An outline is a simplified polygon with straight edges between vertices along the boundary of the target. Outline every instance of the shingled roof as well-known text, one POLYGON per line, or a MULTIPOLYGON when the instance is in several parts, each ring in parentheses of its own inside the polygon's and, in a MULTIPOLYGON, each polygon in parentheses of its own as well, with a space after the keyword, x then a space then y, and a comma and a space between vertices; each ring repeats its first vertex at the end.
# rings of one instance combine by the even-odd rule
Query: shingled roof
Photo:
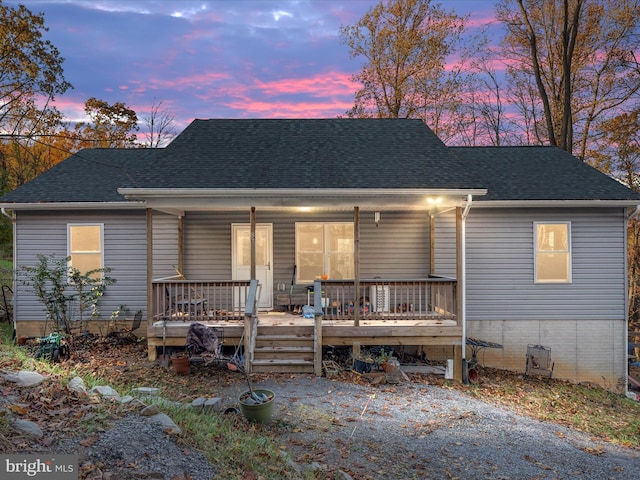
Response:
POLYGON ((478 182, 460 169, 461 162, 421 120, 394 119, 214 119, 210 120, 195 120, 168 146, 155 174, 147 172, 142 183, 151 188, 346 188, 384 189, 403 188, 480 188, 478 182))
POLYGON ((85 149, 0 199, 2 205, 80 202, 125 202, 117 188, 166 190, 183 189, 310 189, 348 190, 353 189, 389 190, 400 189, 489 189, 485 197, 475 197, 477 201, 577 200, 614 200, 640 203, 640 195, 556 147, 446 147, 421 120, 397 119, 215 119, 194 121, 165 149, 85 149))
POLYGON ((463 160, 465 170, 478 178, 488 191, 485 196, 477 197, 476 201, 561 200, 627 200, 640 201, 640 195, 618 182, 561 149, 549 146, 507 146, 505 147, 449 147, 453 152, 463 160))

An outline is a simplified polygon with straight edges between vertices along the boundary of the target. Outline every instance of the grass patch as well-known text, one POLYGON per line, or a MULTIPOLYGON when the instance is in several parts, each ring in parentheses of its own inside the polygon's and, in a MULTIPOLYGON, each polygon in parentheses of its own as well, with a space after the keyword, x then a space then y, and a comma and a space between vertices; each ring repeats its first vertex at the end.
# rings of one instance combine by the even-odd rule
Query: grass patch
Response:
POLYGON ((555 380, 549 384, 540 380, 523 378, 513 374, 508 379, 510 385, 506 386, 505 374, 498 371, 491 370, 483 373, 484 383, 467 390, 469 394, 486 402, 506 406, 522 414, 542 420, 558 423, 593 435, 614 443, 640 449, 640 404, 623 396, 595 387, 579 385, 555 380))
POLYGON ((211 459, 219 470, 216 478, 227 479, 244 478, 249 471, 257 478, 299 478, 299 474, 295 473, 287 463, 285 458, 277 443, 271 426, 267 425, 248 424, 244 419, 236 415, 225 416, 200 414, 188 408, 174 407, 162 407, 167 413, 183 430, 183 441, 190 447, 201 451, 211 459))

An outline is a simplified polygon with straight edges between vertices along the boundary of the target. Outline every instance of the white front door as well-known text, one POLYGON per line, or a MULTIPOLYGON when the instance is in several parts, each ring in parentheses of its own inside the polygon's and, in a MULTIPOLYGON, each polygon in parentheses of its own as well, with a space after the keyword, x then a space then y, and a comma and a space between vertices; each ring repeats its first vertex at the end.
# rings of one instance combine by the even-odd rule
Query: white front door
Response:
MULTIPOLYGON (((272 224, 256 224, 255 233, 256 263, 256 276, 260 286, 258 304, 259 309, 269 309, 273 307, 273 272, 271 267, 273 255, 272 242, 272 224)), ((251 280, 251 232, 249 224, 232 224, 232 274, 234 280, 251 280)))

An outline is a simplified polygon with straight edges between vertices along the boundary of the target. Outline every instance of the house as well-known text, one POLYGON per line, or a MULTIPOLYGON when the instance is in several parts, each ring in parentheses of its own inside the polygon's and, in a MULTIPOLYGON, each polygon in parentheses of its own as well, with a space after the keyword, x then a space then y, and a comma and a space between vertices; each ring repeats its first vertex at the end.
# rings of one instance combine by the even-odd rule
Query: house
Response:
MULTIPOLYGON (((627 314, 626 233, 628 220, 640 203, 640 195, 555 147, 447 147, 420 120, 398 119, 214 119, 193 121, 167 148, 152 150, 87 149, 76 154, 0 199, 2 210, 14 218, 15 265, 33 265, 38 254, 70 255, 73 263, 110 267, 117 283, 108 288, 100 305, 103 321, 121 304, 144 311, 151 359, 162 345, 183 345, 189 322, 200 321, 222 330, 227 341, 244 343, 249 369, 259 370, 312 371, 321 374, 322 345, 375 345, 416 346, 432 357, 455 358, 458 379, 470 354, 465 341, 469 336, 504 347, 483 350, 479 359, 486 366, 524 371, 527 345, 550 347, 555 364, 554 377, 599 383, 612 390, 622 390, 626 385, 627 314), (312 319, 287 314, 303 304, 314 305, 312 319)), ((15 324, 19 335, 41 334, 45 310, 27 287, 15 284, 15 324)))

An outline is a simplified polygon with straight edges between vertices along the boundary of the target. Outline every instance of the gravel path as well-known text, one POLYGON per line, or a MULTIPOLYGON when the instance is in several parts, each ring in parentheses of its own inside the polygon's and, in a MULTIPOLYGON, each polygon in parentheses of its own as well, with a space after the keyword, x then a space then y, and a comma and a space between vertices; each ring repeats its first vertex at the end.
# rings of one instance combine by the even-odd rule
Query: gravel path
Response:
MULTIPOLYGON (((640 451, 626 448, 594 439, 587 435, 556 424, 538 421, 471 398, 457 391, 435 386, 406 383, 395 386, 366 386, 311 377, 286 377, 286 380, 255 382, 254 388, 264 387, 273 390, 277 395, 274 422, 282 431, 282 441, 294 458, 302 464, 316 461, 331 471, 342 469, 358 479, 486 479, 640 479, 640 451)), ((225 393, 226 398, 236 398, 247 386, 240 384, 228 388, 225 393)))
MULTIPOLYGON (((634 480, 640 478, 640 451, 611 444, 559 425, 528 418, 472 398, 454 389, 407 382, 396 385, 371 386, 314 377, 292 375, 252 380, 253 388, 270 388, 276 395, 274 417, 270 425, 263 427, 277 434, 278 441, 301 469, 316 463, 325 473, 316 478, 332 478, 340 469, 356 480, 398 479, 523 480, 555 479, 634 480)), ((142 478, 210 480, 216 478, 216 469, 203 455, 179 445, 145 417, 132 413, 91 441, 69 440, 56 450, 61 453, 81 453, 81 464, 87 465, 82 478, 138 479, 142 478)), ((237 406, 237 397, 247 389, 246 382, 238 381, 226 386, 212 385, 212 392, 221 397, 225 406, 237 406)), ((241 426, 245 419, 238 419, 241 426)))

